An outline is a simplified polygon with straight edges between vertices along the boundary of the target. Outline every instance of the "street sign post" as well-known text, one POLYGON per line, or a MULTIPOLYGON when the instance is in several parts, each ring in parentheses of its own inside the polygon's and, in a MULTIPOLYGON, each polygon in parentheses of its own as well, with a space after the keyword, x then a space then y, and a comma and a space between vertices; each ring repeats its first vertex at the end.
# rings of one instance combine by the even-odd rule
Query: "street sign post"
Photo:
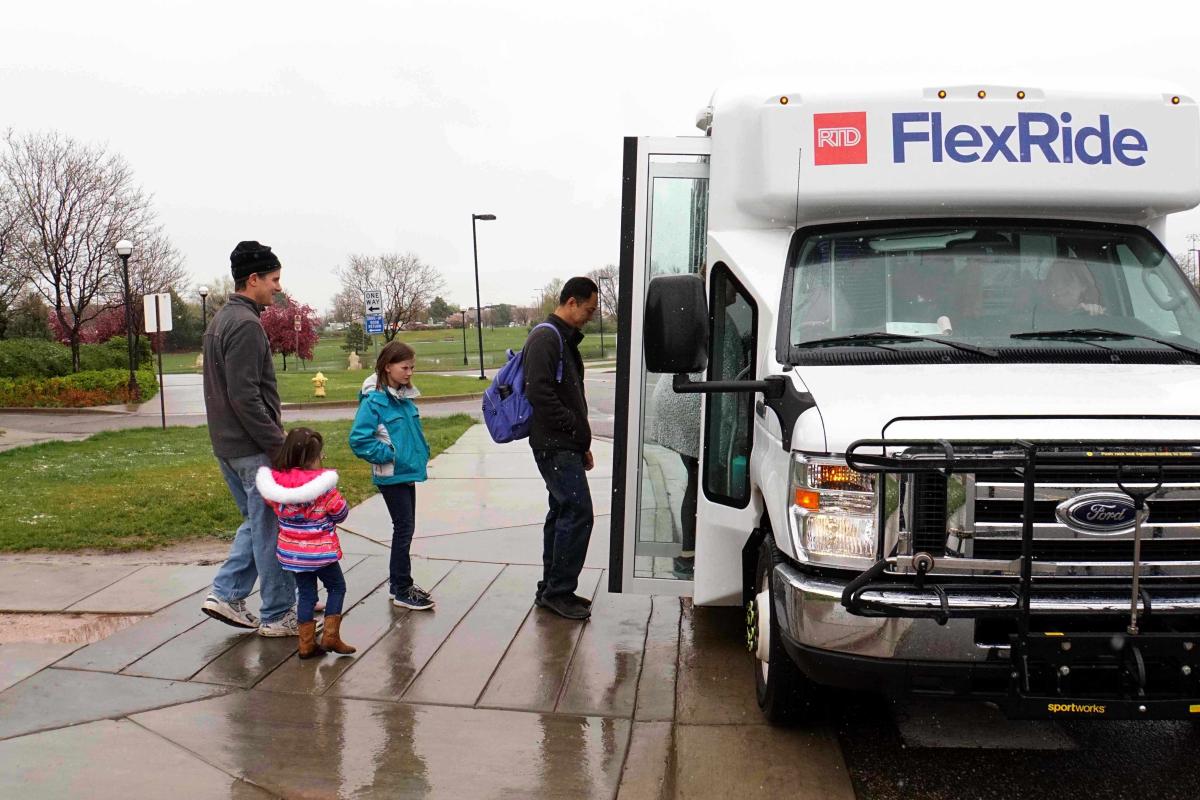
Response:
POLYGON ((367 289, 364 293, 364 326, 366 334, 372 336, 384 333, 384 322, 381 291, 377 289, 367 289))
POLYGON ((170 292, 144 295, 144 310, 145 330, 148 335, 158 334, 157 346, 158 356, 158 374, 161 418, 162 422, 162 428, 166 429, 165 416, 165 388, 163 376, 162 354, 163 344, 163 334, 173 329, 170 292))
POLYGON ((364 294, 365 315, 368 317, 373 316, 382 316, 382 299, 380 290, 376 289, 367 289, 364 294))

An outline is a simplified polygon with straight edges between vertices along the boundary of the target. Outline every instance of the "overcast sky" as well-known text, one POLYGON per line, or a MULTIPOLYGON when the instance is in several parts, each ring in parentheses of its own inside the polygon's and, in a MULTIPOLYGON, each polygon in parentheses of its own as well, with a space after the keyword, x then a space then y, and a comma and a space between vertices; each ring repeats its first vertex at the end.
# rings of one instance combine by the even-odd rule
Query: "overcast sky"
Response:
MULTIPOLYGON (((818 89, 849 79, 898 87, 998 83, 1065 89, 1116 84, 1200 95, 1200 15, 1190 3, 909 2, 744 2, 700 3, 612 0, 592 3, 423 1, 392 2, 56 1, 5 3, 0 52, 0 125, 21 131, 54 129, 123 154, 148 192, 197 284, 228 273, 228 253, 239 239, 257 239, 274 247, 285 263, 284 285, 300 299, 324 310, 338 287, 330 271, 350 254, 411 250, 441 270, 451 303, 474 305, 470 213, 495 213, 499 220, 479 225, 482 302, 528 304, 543 284, 618 260, 621 139, 626 135, 693 135, 695 115, 720 83, 751 77, 779 77, 778 91, 818 89)), ((1185 233, 1200 232, 1200 212, 1174 218, 1167 237, 1172 252, 1186 248, 1185 233)))

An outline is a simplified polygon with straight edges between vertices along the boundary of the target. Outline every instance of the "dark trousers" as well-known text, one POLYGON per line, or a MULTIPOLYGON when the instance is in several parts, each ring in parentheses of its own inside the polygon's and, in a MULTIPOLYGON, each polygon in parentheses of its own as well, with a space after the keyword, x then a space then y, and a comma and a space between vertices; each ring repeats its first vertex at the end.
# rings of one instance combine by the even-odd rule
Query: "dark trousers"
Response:
POLYGON ((681 459, 685 467, 687 475, 687 481, 681 509, 682 537, 681 557, 693 557, 695 549, 696 515, 697 509, 698 459, 686 455, 680 454, 681 459))
POLYGON ((412 586, 410 549, 415 527, 415 483, 403 483, 379 486, 392 521, 393 529, 390 560, 390 585, 394 593, 403 592, 412 586))
POLYGON ((574 595, 585 560, 594 520, 592 500, 583 461, 583 453, 566 450, 534 450, 534 457, 549 493, 549 508, 544 525, 543 578, 538 584, 537 595, 548 597, 574 595))
POLYGON ((294 574, 298 594, 297 609, 297 617, 300 622, 313 621, 315 605, 317 601, 317 582, 319 578, 326 589, 328 594, 325 611, 326 617, 341 614, 346 590, 346 584, 339 562, 334 562, 314 571, 298 572, 294 574))

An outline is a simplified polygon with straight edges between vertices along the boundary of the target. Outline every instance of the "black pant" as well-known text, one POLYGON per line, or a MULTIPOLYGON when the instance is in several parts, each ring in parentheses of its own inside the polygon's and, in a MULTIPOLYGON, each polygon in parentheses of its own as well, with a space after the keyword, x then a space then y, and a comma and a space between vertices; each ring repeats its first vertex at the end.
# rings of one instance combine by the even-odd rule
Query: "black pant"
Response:
POLYGON ((681 459, 686 469, 687 481, 681 509, 682 537, 681 557, 694 557, 696 525, 698 470, 698 459, 686 455, 680 454, 681 459))
POLYGON ((300 572, 294 573, 298 592, 297 617, 299 622, 308 622, 314 619, 314 611, 317 600, 317 583, 318 577, 328 593, 325 611, 327 617, 341 614, 346 590, 346 584, 339 562, 334 562, 314 571, 300 572))
POLYGON ((412 586, 410 549, 415 527, 415 483, 402 483, 400 484, 382 485, 378 487, 388 509, 393 526, 390 561, 390 585, 394 594, 402 593, 412 586))
POLYGON ((594 520, 592 501, 581 452, 566 450, 534 450, 534 457, 549 493, 548 503, 549 508, 544 525, 543 578, 538 584, 537 595, 547 597, 574 595, 585 560, 594 520))

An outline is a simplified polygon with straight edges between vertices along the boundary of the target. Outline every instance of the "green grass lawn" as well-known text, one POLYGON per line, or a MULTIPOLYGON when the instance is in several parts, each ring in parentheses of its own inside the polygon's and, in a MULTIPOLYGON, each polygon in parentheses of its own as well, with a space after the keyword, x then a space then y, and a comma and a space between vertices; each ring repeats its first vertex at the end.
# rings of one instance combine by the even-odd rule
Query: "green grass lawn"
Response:
MULTIPOLYGON (((373 372, 364 369, 353 371, 344 370, 321 373, 328 379, 325 398, 318 398, 313 395, 314 387, 312 380, 315 373, 277 373, 277 382, 282 402, 288 403, 301 403, 347 401, 357 401, 363 380, 373 372)), ((424 397, 433 397, 468 394, 481 394, 488 384, 477 377, 447 376, 416 372, 412 380, 424 397)))
MULTIPOLYGON (((0 496, 0 552, 94 548, 117 551, 151 548, 202 537, 231 538, 241 519, 213 457, 207 428, 171 427, 105 432, 79 442, 56 442, 0 452, 0 473, 5 476, 5 490, 0 496)), ((347 443, 351 420, 295 423, 321 431, 326 441, 325 466, 340 471, 340 489, 350 504, 357 504, 375 492, 367 465, 352 455, 347 443)), ((433 457, 453 443, 474 421, 467 415, 422 419, 433 457)))
MULTIPOLYGON (((398 338, 414 347, 417 354, 417 370, 434 372, 479 368, 477 331, 467 330, 468 365, 463 365, 463 330, 441 330, 402 332, 398 338)), ((342 349, 342 334, 335 333, 323 338, 315 347, 313 360, 299 364, 292 358, 287 359, 288 373, 295 371, 311 374, 321 370, 324 374, 347 370, 348 356, 342 349)), ((520 350, 527 335, 525 328, 484 328, 484 368, 492 368, 504 364, 507 349, 520 350)), ((164 373, 195 373, 196 353, 163 353, 164 373)), ((587 334, 581 346, 581 355, 589 360, 601 357, 599 334, 587 334)), ((360 353, 363 365, 372 366, 378 350, 384 345, 383 336, 375 336, 375 346, 366 353, 360 353)), ((614 332, 605 330, 605 356, 612 358, 616 355, 616 337, 614 332)), ((275 356, 275 363, 277 375, 284 375, 282 356, 275 356)))

